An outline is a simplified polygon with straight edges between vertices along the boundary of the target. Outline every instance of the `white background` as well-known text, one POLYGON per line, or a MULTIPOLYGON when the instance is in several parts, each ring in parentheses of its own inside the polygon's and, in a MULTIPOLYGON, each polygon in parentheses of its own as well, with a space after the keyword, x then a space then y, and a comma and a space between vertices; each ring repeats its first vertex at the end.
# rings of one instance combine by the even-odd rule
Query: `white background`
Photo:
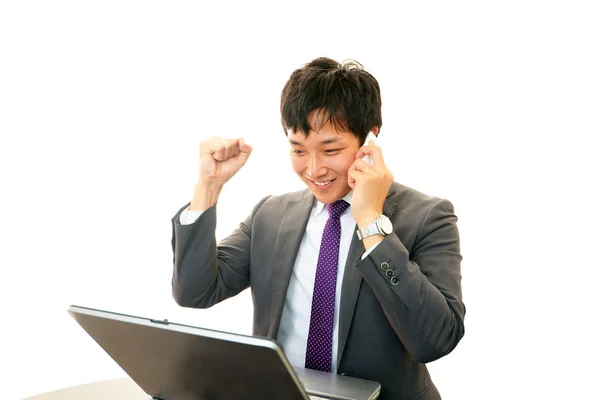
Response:
POLYGON ((219 239, 232 230, 262 196, 302 188, 289 165, 285 137, 279 123, 279 94, 291 71, 316 57, 355 58, 377 77, 382 89, 384 121, 379 142, 396 180, 427 193, 449 199, 455 204, 462 239, 464 300, 467 306, 466 336, 453 353, 429 366, 444 399, 552 399, 599 398, 598 257, 598 146, 593 138, 600 133, 600 15, 595 1, 466 1, 393 3, 365 2, 169 2, 120 0, 116 1, 1 1, 0 6, 0 203, 0 354, 2 399, 15 399, 76 384, 120 376, 124 374, 65 312, 70 303, 250 334, 252 306, 248 291, 209 310, 182 310, 171 299, 170 286, 172 262, 170 217, 190 198, 196 175, 198 142, 211 135, 243 136, 255 149, 247 166, 228 184, 219 204, 219 239))

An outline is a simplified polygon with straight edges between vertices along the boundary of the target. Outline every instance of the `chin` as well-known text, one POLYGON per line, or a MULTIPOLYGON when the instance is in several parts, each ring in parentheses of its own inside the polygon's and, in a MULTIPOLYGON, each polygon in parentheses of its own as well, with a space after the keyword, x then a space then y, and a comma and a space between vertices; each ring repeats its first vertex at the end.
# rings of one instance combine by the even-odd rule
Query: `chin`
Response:
POLYGON ((332 182, 332 186, 324 190, 315 187, 315 184, 311 181, 306 179, 302 176, 300 176, 302 181, 315 197, 319 201, 325 204, 330 204, 340 199, 352 189, 349 186, 340 184, 339 178, 336 178, 336 182, 332 182))

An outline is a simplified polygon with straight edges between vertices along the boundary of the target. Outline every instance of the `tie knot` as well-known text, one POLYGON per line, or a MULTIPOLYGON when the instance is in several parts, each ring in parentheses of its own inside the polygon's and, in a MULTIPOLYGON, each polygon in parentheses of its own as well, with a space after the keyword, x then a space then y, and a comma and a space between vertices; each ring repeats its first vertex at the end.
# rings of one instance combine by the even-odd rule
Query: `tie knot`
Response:
POLYGON ((327 209, 329 213, 329 216, 332 217, 339 218, 344 211, 348 208, 349 204, 344 200, 339 200, 335 202, 330 204, 326 204, 327 209))

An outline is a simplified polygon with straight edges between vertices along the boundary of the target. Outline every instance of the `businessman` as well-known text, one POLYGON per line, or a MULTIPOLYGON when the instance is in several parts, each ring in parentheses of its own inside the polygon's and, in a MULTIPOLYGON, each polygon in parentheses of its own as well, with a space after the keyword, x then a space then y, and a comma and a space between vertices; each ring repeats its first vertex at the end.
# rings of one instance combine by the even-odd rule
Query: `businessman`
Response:
POLYGON ((284 132, 289 140, 291 166, 307 188, 302 191, 263 198, 234 232, 219 243, 215 240, 216 206, 222 187, 244 166, 253 149, 241 138, 212 138, 200 144, 199 174, 191 203, 183 207, 172 220, 174 263, 172 284, 174 299, 183 307, 207 308, 250 287, 254 303, 253 334, 274 339, 281 345, 292 365, 358 377, 379 382, 382 386, 380 399, 440 399, 440 394, 431 380, 425 364, 451 352, 463 336, 465 308, 462 302, 459 235, 452 204, 446 200, 426 195, 396 182, 375 142, 365 143, 368 131, 378 135, 382 126, 380 89, 377 80, 356 61, 339 62, 326 58, 318 58, 294 71, 285 85, 281 97, 281 118, 284 132))

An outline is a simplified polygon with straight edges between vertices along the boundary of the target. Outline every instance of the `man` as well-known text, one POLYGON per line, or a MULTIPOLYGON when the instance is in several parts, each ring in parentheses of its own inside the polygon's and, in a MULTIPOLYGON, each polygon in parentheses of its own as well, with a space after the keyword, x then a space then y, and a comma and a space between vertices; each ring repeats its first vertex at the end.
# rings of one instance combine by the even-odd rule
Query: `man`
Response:
POLYGON ((283 90, 281 100, 282 125, 289 140, 292 167, 308 188, 302 191, 264 198, 232 234, 217 245, 215 238, 216 204, 223 185, 245 164, 253 148, 241 139, 212 138, 200 144, 200 169, 192 201, 173 218, 173 249, 174 253, 173 296, 180 306, 203 308, 209 307, 250 287, 254 304, 253 334, 275 339, 283 348, 292 365, 354 376, 379 382, 382 386, 380 399, 439 399, 440 395, 431 380, 425 364, 451 352, 463 336, 465 307, 462 303, 459 238, 453 207, 448 201, 428 196, 395 182, 385 163, 380 148, 364 141, 369 131, 377 135, 382 124, 380 89, 375 78, 355 62, 338 63, 326 58, 319 58, 293 72, 283 90), (362 159, 370 155, 372 165, 362 159))

